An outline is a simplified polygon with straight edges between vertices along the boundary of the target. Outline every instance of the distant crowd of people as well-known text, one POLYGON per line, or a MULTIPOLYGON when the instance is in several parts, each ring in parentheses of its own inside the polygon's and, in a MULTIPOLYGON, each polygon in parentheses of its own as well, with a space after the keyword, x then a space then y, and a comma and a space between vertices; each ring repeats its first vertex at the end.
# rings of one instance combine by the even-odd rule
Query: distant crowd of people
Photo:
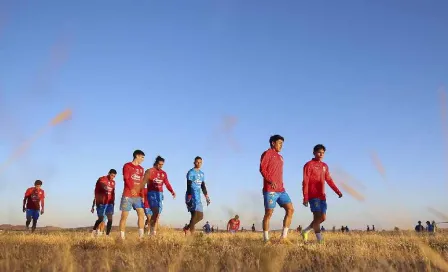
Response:
POLYGON ((428 232, 432 233, 436 232, 436 230, 437 226, 435 221, 429 222, 431 221, 426 221, 426 227, 423 226, 421 221, 418 221, 418 223, 415 227, 415 231, 418 232, 428 232))

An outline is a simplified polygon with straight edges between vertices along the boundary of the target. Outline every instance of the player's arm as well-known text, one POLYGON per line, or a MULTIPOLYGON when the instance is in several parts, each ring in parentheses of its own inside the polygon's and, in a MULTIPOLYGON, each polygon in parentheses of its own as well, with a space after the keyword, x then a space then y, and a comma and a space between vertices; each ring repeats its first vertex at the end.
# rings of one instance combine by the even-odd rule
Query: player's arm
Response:
POLYGON ((44 214, 44 209, 45 203, 44 199, 45 201, 45 194, 43 190, 42 192, 42 196, 40 202, 41 200, 41 215, 44 214))
POLYGON ((28 189, 25 193, 25 195, 23 201, 23 212, 27 211, 26 210, 26 206, 27 200, 30 194, 29 190, 28 189))
POLYGON ((169 190, 173 197, 174 199, 176 195, 168 179, 168 177, 166 173, 165 172, 165 176, 164 183, 167 189, 168 190, 169 190))
POLYGON ((125 164, 123 168, 123 177, 125 185, 125 188, 129 188, 134 196, 137 194, 134 189, 134 182, 131 177, 131 171, 132 171, 131 167, 126 164, 125 164))
POLYGON ((203 193, 206 198, 207 204, 208 206, 210 203, 210 198, 209 198, 205 182, 204 180, 201 185, 201 189, 203 193))
POLYGON ((229 219, 227 226, 227 231, 229 232, 230 231, 230 227, 231 223, 229 222, 231 222, 229 219))
POLYGON ((327 165, 327 170, 325 174, 325 179, 327 183, 336 194, 340 197, 342 197, 342 194, 334 182, 329 171, 329 169, 327 165))
POLYGON ((140 185, 140 190, 143 190, 148 183, 149 183, 150 179, 151 169, 147 169, 145 172, 142 183, 140 185))
POLYGON ((302 184, 303 200, 303 205, 308 206, 308 200, 309 202, 308 196, 309 178, 308 164, 305 164, 303 168, 303 180, 302 184))
POLYGON ((192 183, 193 185, 193 176, 190 175, 190 171, 189 171, 186 176, 187 180, 187 203, 191 200, 193 192, 192 183))
POLYGON ((260 172, 264 179, 275 189, 276 186, 274 182, 273 183, 273 178, 269 170, 269 164, 271 160, 271 155, 268 154, 268 152, 264 152, 261 157, 260 162, 260 172))

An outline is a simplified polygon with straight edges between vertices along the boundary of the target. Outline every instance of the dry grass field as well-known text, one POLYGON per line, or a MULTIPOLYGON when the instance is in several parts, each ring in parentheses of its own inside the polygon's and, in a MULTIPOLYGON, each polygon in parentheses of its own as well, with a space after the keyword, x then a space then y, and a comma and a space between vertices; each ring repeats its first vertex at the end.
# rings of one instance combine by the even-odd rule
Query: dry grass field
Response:
POLYGON ((55 231, 41 232, 34 234, 17 231, 4 231, 0 233, 0 271, 448 271, 448 232, 432 235, 416 235, 412 232, 340 233, 327 232, 325 236, 326 244, 317 244, 314 239, 305 245, 296 232, 291 232, 289 238, 293 245, 277 244, 279 233, 271 233, 273 243, 267 246, 262 243, 261 234, 248 232, 231 235, 224 233, 216 233, 209 235, 198 234, 193 237, 184 237, 182 232, 163 228, 156 237, 146 237, 142 241, 138 241, 136 231, 129 232, 126 241, 118 241, 116 232, 111 233, 111 237, 91 238, 89 232, 73 231, 55 231))

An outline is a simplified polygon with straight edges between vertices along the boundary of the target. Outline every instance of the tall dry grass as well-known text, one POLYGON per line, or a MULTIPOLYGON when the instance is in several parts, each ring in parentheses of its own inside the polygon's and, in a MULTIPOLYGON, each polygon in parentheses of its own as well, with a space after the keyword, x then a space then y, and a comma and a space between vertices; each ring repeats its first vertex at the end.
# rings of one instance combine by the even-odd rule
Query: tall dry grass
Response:
MULTIPOLYGON (((155 237, 146 237, 142 241, 138 241, 136 232, 129 233, 124 241, 118 240, 116 231, 109 237, 91 238, 89 232, 75 232, 63 231, 33 234, 22 232, 3 232, 0 236, 0 271, 443 271, 448 270, 445 266, 448 259, 448 233, 438 233, 434 235, 415 235, 411 233, 399 232, 355 233, 347 234, 326 232, 325 237, 326 243, 321 245, 312 240, 305 245, 296 233, 291 232, 289 238, 294 245, 274 244, 265 246, 262 242, 260 233, 240 233, 233 235, 223 233, 207 235, 198 235, 187 238, 179 231, 164 229, 155 237)), ((272 234, 274 243, 278 235, 272 234)))

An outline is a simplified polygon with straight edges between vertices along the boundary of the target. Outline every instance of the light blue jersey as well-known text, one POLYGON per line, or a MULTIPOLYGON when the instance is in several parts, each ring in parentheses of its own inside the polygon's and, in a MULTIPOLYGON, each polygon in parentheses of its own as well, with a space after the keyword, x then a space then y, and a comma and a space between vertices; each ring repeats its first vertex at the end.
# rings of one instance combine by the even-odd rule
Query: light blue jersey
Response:
POLYGON ((191 188, 191 196, 192 196, 191 200, 188 200, 188 189, 187 187, 186 198, 186 202, 188 211, 193 212, 193 211, 197 211, 202 212, 203 210, 201 199, 201 187, 204 182, 205 182, 205 178, 204 174, 201 170, 197 170, 193 168, 188 171, 188 172, 186 177, 188 182, 188 180, 192 181, 191 188))

